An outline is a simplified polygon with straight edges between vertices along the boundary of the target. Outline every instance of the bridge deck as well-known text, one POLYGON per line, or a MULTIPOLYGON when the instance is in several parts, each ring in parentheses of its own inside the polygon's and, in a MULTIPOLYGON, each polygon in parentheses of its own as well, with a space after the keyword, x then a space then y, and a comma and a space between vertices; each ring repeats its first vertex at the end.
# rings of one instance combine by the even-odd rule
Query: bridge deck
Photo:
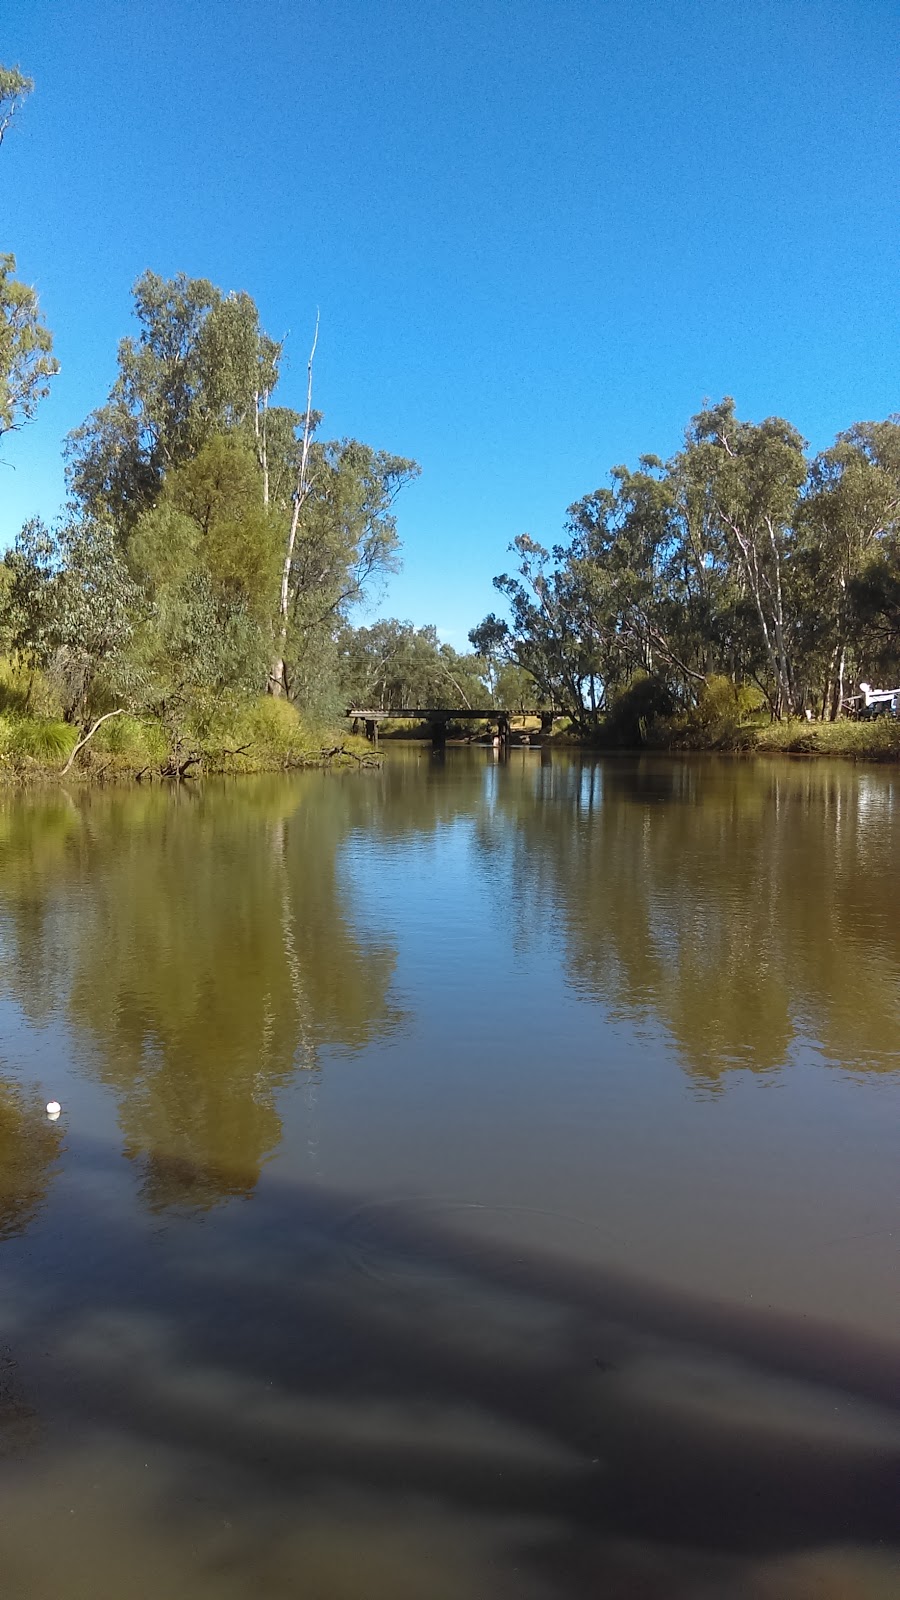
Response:
POLYGON ((558 716, 562 713, 543 712, 536 710, 516 711, 502 707, 476 708, 454 708, 442 707, 416 708, 403 707, 399 708, 377 709, 348 708, 346 717, 360 720, 375 721, 390 719, 409 719, 433 721, 437 719, 481 719, 494 720, 498 718, 558 716))

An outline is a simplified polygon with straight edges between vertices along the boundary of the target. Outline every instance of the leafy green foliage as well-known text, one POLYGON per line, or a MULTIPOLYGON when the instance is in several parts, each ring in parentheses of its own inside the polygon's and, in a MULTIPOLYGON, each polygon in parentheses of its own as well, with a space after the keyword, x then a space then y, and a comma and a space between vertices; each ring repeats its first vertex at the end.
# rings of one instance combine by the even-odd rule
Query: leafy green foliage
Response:
POLYGON ((70 724, 49 718, 0 715, 0 761, 6 769, 18 772, 31 766, 56 766, 68 756, 77 738, 77 732, 70 724))
POLYGON ((401 489, 416 478, 419 470, 415 462, 348 440, 312 446, 312 492, 304 507, 291 565, 287 638, 285 642, 286 686, 291 697, 301 704, 323 703, 321 672, 326 665, 333 687, 337 664, 335 645, 343 630, 348 612, 361 600, 372 583, 397 568, 400 549, 393 506, 401 489))
POLYGON ((134 691, 137 681, 130 650, 136 622, 141 614, 142 598, 120 555, 111 529, 107 525, 85 521, 65 522, 52 533, 38 520, 25 525, 5 563, 10 576, 7 595, 7 626, 11 646, 33 665, 44 669, 56 685, 66 719, 82 721, 116 697, 134 691))
MULTIPOLYGON (((36 291, 15 277, 16 261, 13 254, 0 253, 0 437, 32 420, 39 402, 49 393, 49 382, 58 370, 58 364, 52 354, 52 336, 41 318, 36 291)), ((18 69, 0 65, 0 146, 25 99, 33 88, 33 81, 18 69)))
POLYGON ((35 290, 15 278, 16 262, 12 254, 0 254, 0 437, 32 420, 38 405, 49 391, 49 383, 58 370, 58 364, 52 353, 52 336, 42 320, 35 290))
POLYGON ((723 675, 712 675, 705 683, 695 706, 653 719, 648 729, 648 742, 667 747, 706 750, 731 750, 752 748, 756 744, 759 730, 760 713, 764 711, 765 701, 762 691, 752 685, 738 684, 723 675))
POLYGON ((259 493, 258 468, 247 440, 239 435, 213 435, 190 461, 169 473, 154 506, 142 514, 125 543, 127 560, 146 600, 145 616, 136 638, 134 655, 143 685, 143 702, 161 715, 179 717, 222 694, 254 694, 264 683, 271 646, 271 614, 278 572, 280 533, 274 513, 263 505, 259 493))
POLYGON ((346 631, 341 643, 340 672, 345 704, 367 709, 444 706, 463 707, 483 705, 487 697, 482 676, 484 664, 480 657, 459 655, 450 645, 441 643, 434 627, 417 628, 411 623, 387 618, 367 628, 346 631))
POLYGON ((654 726, 660 719, 668 716, 674 710, 672 693, 665 680, 657 676, 638 674, 629 685, 612 696, 604 725, 605 741, 614 746, 634 748, 648 743, 654 726))
POLYGON ((24 75, 18 67, 10 68, 0 65, 0 143, 1 145, 16 114, 33 88, 33 80, 24 75))
MULTIPOLYGON (((349 612, 378 577, 396 566, 399 546, 394 508, 397 493, 419 472, 414 462, 351 440, 326 442, 311 438, 321 419, 270 404, 278 380, 281 346, 262 331, 256 306, 246 293, 224 295, 206 279, 164 279, 148 271, 134 287, 138 334, 119 344, 117 377, 107 401, 69 438, 68 482, 78 514, 87 525, 112 529, 116 547, 137 593, 128 652, 134 675, 127 703, 162 716, 179 745, 187 727, 207 726, 220 696, 251 699, 265 687, 278 654, 278 689, 316 716, 338 710, 341 701, 337 656, 349 612)), ((47 658, 37 625, 25 638, 38 660, 47 658)), ((30 599, 24 579, 16 589, 20 610, 30 599)))
POLYGON ((808 710, 835 717, 853 678, 883 672, 897 682, 900 666, 900 419, 857 425, 839 436, 834 447, 808 462, 799 432, 779 417, 755 424, 740 422, 729 399, 691 419, 682 449, 667 463, 645 456, 636 471, 616 466, 609 485, 570 506, 566 526, 568 542, 549 551, 524 534, 514 542, 518 569, 494 580, 509 604, 509 622, 491 615, 469 635, 473 643, 531 674, 549 703, 567 713, 581 734, 619 739, 633 684, 663 684, 672 706, 626 716, 631 738, 641 743, 654 722, 682 742, 740 743, 747 695, 777 718, 808 710))

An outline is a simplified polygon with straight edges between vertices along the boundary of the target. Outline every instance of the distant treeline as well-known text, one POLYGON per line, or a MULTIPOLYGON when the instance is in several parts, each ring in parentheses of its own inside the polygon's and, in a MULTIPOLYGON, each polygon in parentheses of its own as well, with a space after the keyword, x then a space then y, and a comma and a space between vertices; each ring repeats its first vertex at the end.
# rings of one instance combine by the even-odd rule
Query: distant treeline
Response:
POLYGON ((641 709, 642 721, 700 711, 710 694, 720 703, 730 690, 737 711, 761 703, 776 720, 803 715, 836 720, 851 685, 862 679, 900 680, 900 418, 854 424, 830 448, 810 459, 803 438, 790 423, 774 416, 757 425, 739 420, 728 398, 691 419, 682 449, 669 462, 645 455, 636 470, 613 468, 609 484, 569 507, 565 541, 549 551, 525 534, 516 540, 517 570, 494 579, 509 608, 510 620, 491 614, 469 637, 481 652, 531 673, 543 699, 568 713, 582 733, 592 736, 626 699, 641 709))

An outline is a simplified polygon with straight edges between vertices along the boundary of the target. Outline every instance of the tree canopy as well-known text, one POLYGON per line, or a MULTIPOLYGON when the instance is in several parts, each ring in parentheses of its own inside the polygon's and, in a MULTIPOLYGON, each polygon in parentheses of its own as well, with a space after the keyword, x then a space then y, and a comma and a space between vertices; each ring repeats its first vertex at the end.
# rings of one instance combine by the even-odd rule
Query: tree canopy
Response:
MULTIPOLYGON (((59 369, 52 352, 52 335, 41 317, 36 291, 16 277, 16 257, 9 252, 0 254, 0 438, 33 419, 38 404, 49 393, 49 382, 59 369)), ((0 145, 34 83, 17 69, 0 66, 0 145)))
POLYGON ((393 708, 451 706, 457 709, 483 706, 488 698, 484 680, 485 662, 479 655, 458 653, 451 645, 441 642, 434 626, 416 628, 412 623, 386 618, 367 627, 346 630, 340 645, 340 674, 347 702, 362 709, 381 710, 393 708))
POLYGON ((566 540, 550 550, 525 534, 514 541, 516 568, 495 578, 509 616, 489 615, 469 636, 496 663, 514 663, 532 675, 544 697, 587 733, 594 732, 617 698, 639 683, 646 706, 697 707, 717 681, 751 687, 777 717, 799 714, 837 717, 851 683, 872 670, 900 674, 900 418, 856 424, 841 434, 832 447, 810 458, 800 433, 777 416, 756 424, 740 420, 731 398, 691 418, 682 447, 668 462, 647 454, 634 469, 614 467, 609 483, 572 504, 566 517, 566 540))
POLYGON ((58 363, 52 354, 52 335, 42 320, 36 291, 16 278, 16 260, 12 254, 0 254, 0 438, 33 419, 38 405, 49 392, 50 379, 58 372, 58 363))
POLYGON ((68 438, 67 465, 70 504, 56 528, 30 523, 7 558, 6 632, 14 649, 65 683, 63 714, 81 722, 122 699, 133 709, 150 711, 174 727, 231 697, 252 696, 270 687, 308 710, 336 710, 342 698, 338 661, 350 611, 398 560, 395 498, 419 471, 414 461, 354 440, 320 438, 321 416, 309 405, 301 412, 272 403, 280 373, 281 345, 263 331, 254 301, 245 292, 225 294, 207 280, 144 273, 134 287, 136 333, 122 339, 110 395, 68 438))
POLYGON ((1 146, 16 114, 33 88, 33 80, 23 74, 18 67, 9 68, 0 64, 0 144, 1 146))

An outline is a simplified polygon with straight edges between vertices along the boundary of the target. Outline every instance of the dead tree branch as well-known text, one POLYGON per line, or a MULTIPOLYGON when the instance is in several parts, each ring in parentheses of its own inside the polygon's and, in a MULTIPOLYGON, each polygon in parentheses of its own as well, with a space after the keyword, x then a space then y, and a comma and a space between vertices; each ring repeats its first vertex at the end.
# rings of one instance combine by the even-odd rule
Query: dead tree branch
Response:
POLYGON ((102 715, 95 721, 88 731, 75 745, 66 763, 61 770, 61 775, 66 775, 71 768, 76 756, 96 733, 102 723, 111 718, 124 713, 126 708, 122 707, 102 715))
POLYGON ((301 511, 311 491, 309 467, 312 433, 314 425, 312 407, 313 365, 318 341, 320 316, 317 309, 314 336, 307 366, 307 400, 302 439, 300 463, 293 501, 293 508, 282 572, 279 613, 280 617, 279 655, 273 667, 270 680, 272 692, 277 695, 284 693, 284 658, 287 642, 288 620, 290 600, 290 581, 297 533, 301 511))

